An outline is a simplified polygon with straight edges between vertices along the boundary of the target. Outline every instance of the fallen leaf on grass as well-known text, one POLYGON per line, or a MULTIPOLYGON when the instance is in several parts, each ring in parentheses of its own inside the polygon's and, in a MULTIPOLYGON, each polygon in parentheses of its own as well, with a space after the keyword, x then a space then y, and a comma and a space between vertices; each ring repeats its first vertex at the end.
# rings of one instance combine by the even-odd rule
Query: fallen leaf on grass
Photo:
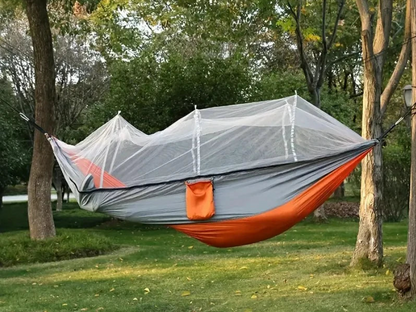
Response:
POLYGON ((186 291, 182 292, 181 296, 189 296, 191 294, 190 291, 186 291))
POLYGON ((240 290, 236 290, 238 291, 235 291, 235 295, 239 295, 237 296, 241 295, 241 291, 240 290))
POLYGON ((138 299, 137 298, 133 298, 133 301, 138 301, 138 299))
POLYGON ((247 266, 243 266, 239 269, 248 269, 248 267, 247 266))
POLYGON ((297 289, 300 290, 305 291, 308 289, 306 287, 302 286, 298 286, 297 289))
POLYGON ((109 290, 111 291, 109 292, 113 292, 115 289, 115 288, 113 288, 109 290))
POLYGON ((390 270, 387 270, 386 273, 386 275, 389 275, 390 274, 390 270))
POLYGON ((63 303, 62 306, 67 306, 68 304, 67 303, 63 303))
POLYGON ((364 302, 369 303, 374 303, 375 301, 373 297, 371 296, 366 297, 364 298, 364 302))
POLYGON ((145 293, 146 294, 150 292, 150 289, 148 288, 146 288, 144 289, 145 293))
POLYGON ((95 294, 95 297, 99 297, 99 294, 95 294))
POLYGON ((251 297, 251 299, 257 299, 258 298, 257 295, 253 294, 251 297))
POLYGON ((189 281, 191 281, 191 278, 187 277, 185 278, 189 281))
POLYGON ((89 309, 87 308, 84 308, 80 309, 80 311, 87 311, 89 309))
POLYGON ((193 246, 189 246, 188 249, 193 249, 193 246))
POLYGON ((100 307, 95 311, 99 311, 104 310, 104 307, 100 307))

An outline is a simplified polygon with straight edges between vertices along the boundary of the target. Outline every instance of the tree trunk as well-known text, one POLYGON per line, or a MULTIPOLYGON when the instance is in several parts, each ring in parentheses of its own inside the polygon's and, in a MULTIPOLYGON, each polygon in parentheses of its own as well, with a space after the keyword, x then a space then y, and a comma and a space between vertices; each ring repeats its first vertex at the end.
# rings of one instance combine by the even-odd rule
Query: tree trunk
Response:
POLYGON ((0 210, 2 209, 3 205, 3 196, 5 188, 4 188, 0 186, 0 210))
MULTIPOLYGON (((327 219, 325 209, 325 205, 323 204, 315 210, 314 211, 313 216, 313 220, 316 222, 323 222, 327 219)), ((316 107, 320 108, 321 106, 321 92, 320 88, 315 87, 311 93, 312 101, 312 102, 316 107)))
MULTIPOLYGON (((383 257, 382 228, 382 213, 381 209, 382 191, 382 153, 381 144, 377 144, 371 152, 362 161, 361 189, 360 216, 360 222, 356 245, 351 264, 356 265, 360 263, 362 259, 368 259, 378 265, 381 265, 383 257)), ((379 137, 382 133, 380 113, 381 79, 380 71, 375 61, 373 62, 366 62, 364 65, 364 86, 363 103, 362 136, 366 139, 371 139, 379 137)), ((368 44, 372 44, 370 33, 363 31, 362 37, 363 41, 363 49, 369 49, 368 44)))
POLYGON ((56 207, 56 211, 62 211, 63 200, 64 194, 63 195, 62 185, 60 181, 59 182, 55 182, 55 186, 57 194, 57 200, 56 207))
POLYGON ((345 185, 343 181, 342 183, 335 191, 333 197, 339 199, 340 199, 344 198, 345 194, 345 185))
POLYGON ((319 108, 321 108, 321 92, 320 88, 314 88, 314 89, 311 95, 312 97, 312 101, 315 106, 319 108))
POLYGON ((65 194, 63 192, 63 187, 61 171, 59 167, 60 166, 54 166, 53 174, 53 178, 52 179, 54 187, 57 193, 56 211, 62 211, 63 199, 63 198, 65 194))
MULTIPOLYGON (((53 133, 54 127, 55 80, 54 61, 51 32, 48 18, 47 7, 47 0, 26 0, 26 13, 28 18, 33 47, 35 74, 35 122, 49 133, 53 133)), ((28 212, 30 235, 31 239, 43 239, 56 236, 51 206, 51 186, 52 170, 54 162, 52 151, 49 143, 39 131, 35 130, 32 163, 28 187, 28 212)))
MULTIPOLYGON (((411 286, 410 291, 410 295, 413 299, 416 294, 416 185, 415 181, 416 177, 416 119, 413 115, 412 122, 412 126, 411 130, 412 134, 411 157, 410 193, 409 204, 408 240, 407 245, 407 262, 410 267, 410 282, 411 286)), ((412 85, 416 87, 416 9, 416 0, 411 0, 411 21, 412 65, 412 85)), ((413 86, 412 93, 412 102, 416 103, 416 90, 413 86)))

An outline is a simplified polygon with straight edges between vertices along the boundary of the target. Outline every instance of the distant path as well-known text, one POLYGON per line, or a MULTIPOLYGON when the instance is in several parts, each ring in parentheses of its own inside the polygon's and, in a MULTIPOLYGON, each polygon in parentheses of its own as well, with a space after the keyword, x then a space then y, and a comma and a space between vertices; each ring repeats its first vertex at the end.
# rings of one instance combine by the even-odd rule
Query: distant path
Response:
MULTIPOLYGON (((3 203, 18 203, 27 202, 28 200, 28 195, 15 195, 11 196, 4 196, 3 199, 3 203)), ((51 194, 51 199, 52 201, 56 201, 57 197, 57 195, 55 194, 51 194)), ((75 199, 74 195, 71 193, 70 195, 70 199, 75 199)), ((65 197, 66 199, 66 194, 65 197)))

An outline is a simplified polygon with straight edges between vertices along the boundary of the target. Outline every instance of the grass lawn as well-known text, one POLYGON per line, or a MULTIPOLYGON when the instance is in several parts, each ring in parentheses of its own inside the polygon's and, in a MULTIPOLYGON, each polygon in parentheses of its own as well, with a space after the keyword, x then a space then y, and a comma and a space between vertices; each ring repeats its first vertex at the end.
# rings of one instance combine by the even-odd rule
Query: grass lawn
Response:
MULTIPOLYGON (((398 264, 404 262, 407 227, 407 222, 384 224, 385 266, 379 269, 350 269, 349 265, 358 228, 358 222, 332 219, 327 224, 315 224, 306 220, 280 236, 261 243, 229 249, 212 248, 171 229, 160 227, 111 222, 106 217, 82 211, 72 205, 63 212, 55 215, 57 231, 86 237, 94 235, 108 239, 114 244, 121 245, 121 249, 102 256, 46 263, 22 265, 0 269, 0 311, 10 312, 109 311, 237 311, 245 312, 292 311, 416 311, 416 303, 405 302, 399 299, 393 289, 393 269, 398 264)), ((27 235, 25 205, 6 205, 0 215, 0 240, 11 240, 18 235, 27 235)))

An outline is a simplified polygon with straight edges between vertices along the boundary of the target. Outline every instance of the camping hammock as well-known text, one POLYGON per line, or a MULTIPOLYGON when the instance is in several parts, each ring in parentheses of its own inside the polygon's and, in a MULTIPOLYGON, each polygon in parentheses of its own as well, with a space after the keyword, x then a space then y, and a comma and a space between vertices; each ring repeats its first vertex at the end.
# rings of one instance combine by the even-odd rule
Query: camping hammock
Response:
POLYGON ((123 118, 120 113, 76 145, 69 145, 54 137, 49 138, 55 155, 65 177, 81 208, 104 213, 117 218, 145 224, 164 224, 212 246, 227 247, 249 244, 268 239, 285 231, 303 219, 321 205, 336 189, 378 141, 365 139, 335 119, 296 95, 282 99, 194 110, 162 131, 148 135, 136 129, 123 118))

